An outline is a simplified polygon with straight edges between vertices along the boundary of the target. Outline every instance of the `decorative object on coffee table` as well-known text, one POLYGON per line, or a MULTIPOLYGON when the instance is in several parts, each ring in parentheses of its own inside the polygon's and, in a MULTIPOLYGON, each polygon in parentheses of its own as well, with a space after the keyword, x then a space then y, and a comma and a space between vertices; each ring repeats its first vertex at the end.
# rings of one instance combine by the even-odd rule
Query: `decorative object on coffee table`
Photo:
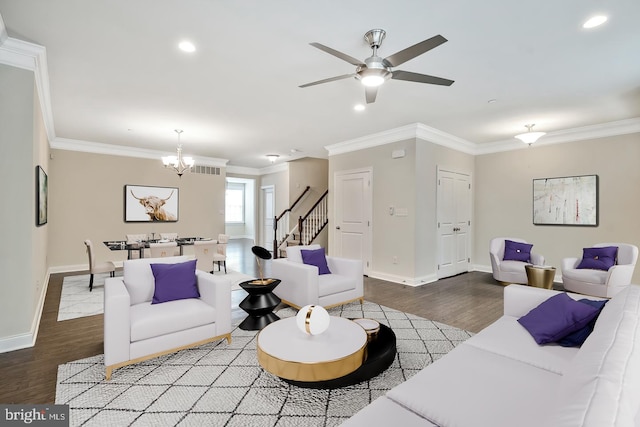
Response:
POLYGON ((273 289, 281 283, 279 279, 260 279, 242 282, 238 285, 245 290, 248 294, 245 298, 238 306, 249 314, 240 324, 239 328, 245 330, 260 330, 269 324, 281 318, 273 313, 273 309, 281 302, 281 299, 272 293, 273 289))
POLYGON ((327 311, 322 306, 312 305, 308 305, 301 308, 296 316, 296 322, 299 329, 304 333, 310 335, 318 335, 326 331, 329 327, 331 318, 327 311))
POLYGON ((259 284, 264 285, 272 283, 275 279, 270 278, 266 279, 264 278, 263 269, 261 264, 260 259, 267 260, 272 259, 271 253, 266 249, 260 246, 253 246, 251 250, 256 257, 256 261, 257 263, 260 276, 260 280, 254 280, 251 284, 259 284))

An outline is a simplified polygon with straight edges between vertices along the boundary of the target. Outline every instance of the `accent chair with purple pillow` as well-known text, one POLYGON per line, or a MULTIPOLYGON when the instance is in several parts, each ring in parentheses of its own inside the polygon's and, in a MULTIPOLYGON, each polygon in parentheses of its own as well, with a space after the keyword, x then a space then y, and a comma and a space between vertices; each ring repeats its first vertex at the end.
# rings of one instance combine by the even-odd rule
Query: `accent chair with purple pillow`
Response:
POLYGON ((328 274, 332 274, 328 267, 325 252, 323 248, 320 249, 312 250, 301 250, 301 256, 304 264, 311 265, 318 267, 318 274, 321 275, 328 274))
POLYGON ((531 251, 533 245, 520 238, 504 237, 500 237, 490 240, 490 257, 494 279, 504 284, 516 283, 517 284, 528 284, 526 272, 524 267, 526 264, 543 265, 545 261, 544 256, 531 251))
POLYGON ((186 348, 224 339, 231 342, 231 282, 195 268, 196 260, 190 260, 184 256, 127 260, 123 262, 123 277, 110 278, 105 281, 104 310, 104 359, 107 381, 111 378, 114 369, 186 348))
POLYGON ((620 243, 598 243, 589 248, 583 248, 583 258, 564 258, 561 263, 563 285, 566 290, 587 295, 610 298, 630 284, 638 257, 638 247, 632 244, 620 243))
POLYGON ((321 305, 326 308, 339 305, 358 300, 363 303, 363 261, 337 257, 325 256, 325 250, 320 245, 314 244, 306 246, 290 246, 286 248, 287 258, 272 259, 271 264, 272 277, 280 279, 281 283, 273 291, 284 303, 298 309, 309 304, 321 305), (326 263, 326 270, 322 263, 326 263))

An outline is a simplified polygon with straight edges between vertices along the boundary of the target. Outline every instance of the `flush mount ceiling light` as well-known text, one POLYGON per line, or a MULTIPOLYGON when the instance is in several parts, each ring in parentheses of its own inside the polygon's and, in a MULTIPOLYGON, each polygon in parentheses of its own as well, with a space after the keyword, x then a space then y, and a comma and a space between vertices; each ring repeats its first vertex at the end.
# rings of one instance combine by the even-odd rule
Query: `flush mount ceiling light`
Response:
POLYGON ((195 51, 196 49, 192 42, 186 41, 181 41, 178 46, 182 51, 190 53, 195 51))
POLYGON ((598 15, 589 19, 583 24, 583 28, 588 29, 594 28, 601 25, 606 22, 608 18, 606 16, 602 15, 598 15))
POLYGON ((279 157, 279 155, 275 154, 268 154, 266 156, 271 163, 275 163, 276 161, 279 157))
POLYGON ((180 137, 183 130, 176 129, 175 131, 178 135, 177 156, 163 156, 162 160, 165 167, 174 169, 180 178, 184 172, 190 170, 194 165, 194 159, 191 157, 182 157, 182 145, 180 142, 180 137))
POLYGON ((365 106, 362 104, 357 104, 354 106, 354 110, 357 111, 361 111, 365 110, 365 106))
POLYGON ((541 137, 547 133, 543 132, 531 132, 535 124, 528 124, 524 126, 529 130, 527 132, 514 136, 519 140, 530 145, 534 143, 541 137))

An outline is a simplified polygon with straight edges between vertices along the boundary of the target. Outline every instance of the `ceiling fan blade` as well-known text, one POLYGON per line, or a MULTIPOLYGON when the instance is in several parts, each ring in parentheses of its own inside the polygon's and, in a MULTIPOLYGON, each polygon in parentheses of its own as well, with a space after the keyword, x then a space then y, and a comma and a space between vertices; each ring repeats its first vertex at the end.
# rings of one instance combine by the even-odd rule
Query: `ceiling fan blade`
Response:
POLYGON ((355 77, 356 73, 350 73, 352 74, 347 74, 333 77, 313 82, 298 86, 301 88, 305 88, 307 87, 316 85, 330 82, 345 79, 351 77, 355 77))
POLYGON ((385 58, 384 61, 389 64, 389 66, 395 67, 400 65, 407 61, 416 57, 446 42, 448 40, 440 35, 436 35, 436 36, 418 43, 385 58))
POLYGON ((376 99, 378 87, 374 87, 368 86, 365 89, 366 102, 367 104, 374 103, 376 99))
POLYGON ((451 80, 438 77, 399 70, 394 70, 392 74, 392 79, 408 81, 431 84, 439 85, 448 86, 452 85, 455 81, 451 80))
POLYGON ((343 60, 353 65, 358 66, 364 66, 365 64, 360 60, 331 48, 326 46, 319 43, 314 42, 309 44, 315 47, 338 58, 343 60))

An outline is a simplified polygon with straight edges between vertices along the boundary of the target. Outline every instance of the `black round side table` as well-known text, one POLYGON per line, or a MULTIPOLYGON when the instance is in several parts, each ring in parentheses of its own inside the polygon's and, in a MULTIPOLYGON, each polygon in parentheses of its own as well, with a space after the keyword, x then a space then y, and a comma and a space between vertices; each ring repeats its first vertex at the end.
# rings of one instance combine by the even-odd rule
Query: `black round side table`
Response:
POLYGON ((247 281, 238 284, 249 294, 238 306, 249 314, 240 324, 239 328, 245 330, 259 330, 271 323, 280 319, 277 315, 273 313, 273 309, 281 302, 281 299, 271 292, 282 281, 278 279, 264 279, 267 280, 272 280, 272 282, 264 285, 252 283, 261 281, 258 279, 247 281))

